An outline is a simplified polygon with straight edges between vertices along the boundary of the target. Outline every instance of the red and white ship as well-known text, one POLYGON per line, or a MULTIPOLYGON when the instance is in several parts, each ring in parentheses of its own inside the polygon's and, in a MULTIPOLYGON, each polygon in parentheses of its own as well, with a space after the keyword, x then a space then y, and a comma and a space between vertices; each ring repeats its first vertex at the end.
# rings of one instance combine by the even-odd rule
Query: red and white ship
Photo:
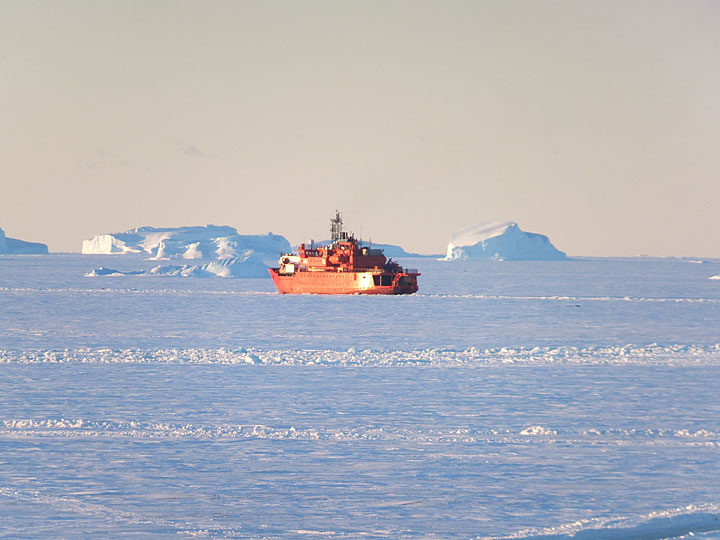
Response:
POLYGON ((331 228, 332 242, 327 246, 319 246, 300 244, 297 254, 283 254, 280 259, 278 268, 270 268, 269 272, 278 291, 283 294, 412 294, 418 290, 417 277, 421 274, 415 269, 403 269, 400 265, 385 257, 382 250, 361 246, 354 236, 342 230, 342 219, 340 213, 336 212, 335 218, 331 219, 331 228))

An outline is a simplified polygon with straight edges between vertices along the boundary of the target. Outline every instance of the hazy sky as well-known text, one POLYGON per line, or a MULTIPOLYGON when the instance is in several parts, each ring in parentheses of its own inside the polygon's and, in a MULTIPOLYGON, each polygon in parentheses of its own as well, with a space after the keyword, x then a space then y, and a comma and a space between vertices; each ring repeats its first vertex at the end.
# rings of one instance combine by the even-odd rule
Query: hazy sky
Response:
POLYGON ((525 230, 543 233, 570 255, 720 256, 720 1, 369 1, 64 1, 0 0, 0 225, 9 236, 47 243, 52 251, 80 251, 82 239, 144 225, 173 226, 211 223, 235 226, 242 233, 278 232, 293 242, 327 236, 328 222, 336 207, 344 212, 346 224, 361 236, 422 252, 443 252, 453 230, 483 221, 514 220, 525 230))

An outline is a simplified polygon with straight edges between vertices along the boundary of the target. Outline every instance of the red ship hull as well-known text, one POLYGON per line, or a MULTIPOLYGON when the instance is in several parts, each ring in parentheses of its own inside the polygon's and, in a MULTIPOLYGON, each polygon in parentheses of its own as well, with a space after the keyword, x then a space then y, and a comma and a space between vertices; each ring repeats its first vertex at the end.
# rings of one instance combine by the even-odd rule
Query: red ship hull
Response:
POLYGON ((296 254, 281 254, 278 268, 270 268, 269 272, 279 293, 286 294, 411 294, 418 290, 417 277, 421 274, 416 270, 404 269, 397 263, 387 259, 381 249, 374 249, 370 246, 362 246, 353 235, 343 232, 341 214, 336 211, 335 218, 331 219, 331 229, 332 243, 328 245, 300 244, 296 254))
POLYGON ((289 275, 280 274, 279 268, 270 268, 269 272, 279 293, 285 294, 413 294, 418 290, 417 279, 417 273, 405 273, 385 274, 376 272, 360 271, 299 271, 289 275))

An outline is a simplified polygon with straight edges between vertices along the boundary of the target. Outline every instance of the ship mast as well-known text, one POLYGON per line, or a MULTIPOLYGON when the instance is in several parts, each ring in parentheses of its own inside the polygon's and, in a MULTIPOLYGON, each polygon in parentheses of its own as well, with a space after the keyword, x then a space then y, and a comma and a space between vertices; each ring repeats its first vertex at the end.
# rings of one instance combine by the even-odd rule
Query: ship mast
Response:
POLYGON ((331 218, 331 239, 333 243, 346 237, 346 235, 343 231, 343 223, 341 213, 337 210, 334 218, 331 218))

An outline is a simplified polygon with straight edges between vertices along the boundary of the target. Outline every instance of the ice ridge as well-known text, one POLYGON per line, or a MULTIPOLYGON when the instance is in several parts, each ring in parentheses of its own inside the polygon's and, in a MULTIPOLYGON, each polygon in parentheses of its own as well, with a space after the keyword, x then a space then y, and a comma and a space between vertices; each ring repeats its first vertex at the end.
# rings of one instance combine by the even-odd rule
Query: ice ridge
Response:
POLYGON ((720 447, 720 432, 703 429, 697 430, 670 428, 646 429, 614 429, 600 430, 593 428, 567 430, 537 426, 530 426, 524 429, 510 429, 506 427, 498 427, 491 429, 478 429, 452 425, 430 428, 418 428, 363 426, 336 428, 321 426, 271 426, 260 423, 208 425, 185 423, 151 422, 136 420, 97 420, 78 418, 12 418, 0 420, 0 436, 8 438, 34 438, 38 437, 136 439, 193 439, 200 440, 223 439, 332 440, 365 440, 472 443, 487 442, 510 444, 525 444, 529 441, 545 444, 620 444, 694 446, 720 447))
POLYGON ((507 536, 494 536, 476 537, 476 540, 640 540, 663 540, 701 533, 720 531, 720 504, 698 504, 662 511, 654 512, 641 516, 585 519, 559 526, 540 529, 529 529, 507 536))
POLYGON ((165 364, 212 364, 310 366, 393 367, 411 366, 424 367, 465 367, 514 364, 523 365, 694 365, 720 365, 720 343, 707 346, 682 344, 664 345, 657 344, 577 347, 571 346, 522 348, 524 347, 470 348, 460 350, 431 348, 411 350, 357 350, 353 348, 346 350, 270 350, 238 348, 158 348, 154 349, 132 348, 117 349, 95 348, 21 350, 0 349, 0 364, 81 363, 165 364))

